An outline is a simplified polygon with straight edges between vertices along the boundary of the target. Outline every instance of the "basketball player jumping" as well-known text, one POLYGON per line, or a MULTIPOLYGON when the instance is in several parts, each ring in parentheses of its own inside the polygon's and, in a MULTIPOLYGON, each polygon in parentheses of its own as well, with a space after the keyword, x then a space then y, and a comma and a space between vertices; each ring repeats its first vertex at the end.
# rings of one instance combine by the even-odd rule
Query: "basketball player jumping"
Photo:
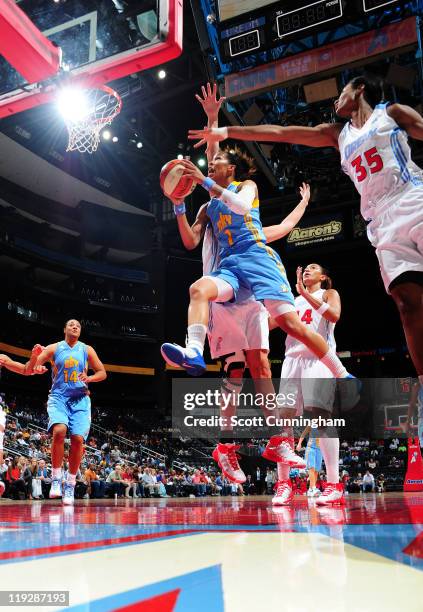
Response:
MULTIPOLYGON (((209 302, 226 302, 236 297, 241 286, 251 290, 257 300, 262 300, 270 314, 284 331, 306 345, 331 371, 335 377, 344 378, 350 377, 339 359, 321 336, 310 330, 301 322, 295 310, 294 301, 283 265, 278 254, 267 246, 260 219, 257 185, 249 179, 250 167, 244 156, 230 150, 217 152, 209 166, 209 175, 207 179, 192 162, 185 160, 179 162, 186 167, 184 174, 209 191, 212 197, 203 210, 218 239, 220 262, 218 269, 195 282, 190 288, 190 304, 188 314, 187 347, 166 343, 162 347, 162 355, 168 364, 185 368, 188 373, 195 376, 201 375, 205 370, 203 353, 209 315, 209 302)), ((191 229, 186 219, 184 205, 180 203, 180 210, 175 211, 181 216, 187 232, 191 232, 191 244, 194 249, 201 240, 203 225, 197 221, 191 229)))
POLYGON ((84 443, 89 433, 91 421, 91 406, 88 388, 88 384, 105 380, 107 376, 104 366, 93 348, 79 341, 81 330, 81 324, 75 318, 67 321, 64 329, 65 339, 47 346, 38 357, 35 369, 36 371, 48 361, 52 363, 52 385, 47 404, 49 419, 48 430, 52 432, 53 437, 51 450, 52 464, 52 483, 49 498, 57 498, 62 496, 62 466, 64 454, 64 442, 67 430, 69 431, 71 442, 69 456, 69 468, 63 496, 63 504, 68 505, 73 504, 76 476, 82 457, 84 443), (94 369, 94 375, 87 375, 88 368, 94 369))
POLYGON ((342 168, 350 176, 361 196, 361 213, 368 223, 367 232, 370 241, 375 248, 386 290, 392 295, 400 314, 409 352, 417 372, 421 386, 419 393, 423 400, 423 172, 411 159, 408 136, 423 141, 423 117, 410 107, 406 105, 381 103, 383 92, 380 83, 368 77, 360 76, 351 80, 344 88, 335 104, 335 110, 340 117, 349 119, 348 123, 321 124, 314 127, 265 125, 241 127, 236 126, 190 131, 190 139, 200 139, 196 146, 208 142, 219 142, 227 138, 236 139, 281 142, 318 147, 334 147, 340 150, 342 168))
MULTIPOLYGON (((222 383, 222 392, 230 394, 241 390, 246 363, 256 383, 261 379, 271 379, 271 369, 268 361, 269 337, 268 312, 261 302, 256 301, 250 290, 241 289, 235 302, 220 304, 215 302, 210 304, 208 335, 210 350, 212 359, 222 359, 225 376, 222 383)), ((212 273, 219 266, 218 242, 204 212, 205 205, 200 210, 195 223, 201 225, 201 233, 203 240, 202 258, 204 275, 212 273)), ((300 189, 302 200, 297 206, 281 223, 263 229, 268 243, 282 238, 292 230, 304 214, 310 198, 310 187, 304 183, 300 189)), ((239 465, 236 453, 239 445, 228 443, 219 443, 213 452, 213 456, 228 479, 241 485, 246 479, 239 465)), ((207 116, 209 127, 217 126, 219 110, 224 98, 217 99, 217 87, 209 84, 202 88, 202 96, 196 96, 207 116)), ((187 248, 191 248, 192 233, 187 231, 186 226, 177 216, 180 235, 187 248)), ((234 406, 228 406, 222 415, 226 420, 225 431, 231 431, 230 418, 234 412, 234 406)), ((288 454, 291 461, 296 460, 299 468, 305 463, 289 448, 280 448, 288 454)), ((218 145, 213 145, 206 151, 210 163, 218 150, 218 145)), ((181 206, 181 201, 173 200, 176 207, 181 206)))

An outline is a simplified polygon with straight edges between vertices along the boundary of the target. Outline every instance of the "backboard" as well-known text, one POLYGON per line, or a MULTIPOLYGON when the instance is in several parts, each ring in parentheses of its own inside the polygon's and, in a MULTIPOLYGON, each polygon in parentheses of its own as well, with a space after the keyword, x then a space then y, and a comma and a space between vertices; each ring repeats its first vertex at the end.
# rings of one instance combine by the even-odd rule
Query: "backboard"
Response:
POLYGON ((0 0, 0 118, 52 100, 58 89, 64 82, 83 83, 89 86, 105 84, 111 81, 164 63, 177 57, 182 52, 182 0, 15 0, 0 0))

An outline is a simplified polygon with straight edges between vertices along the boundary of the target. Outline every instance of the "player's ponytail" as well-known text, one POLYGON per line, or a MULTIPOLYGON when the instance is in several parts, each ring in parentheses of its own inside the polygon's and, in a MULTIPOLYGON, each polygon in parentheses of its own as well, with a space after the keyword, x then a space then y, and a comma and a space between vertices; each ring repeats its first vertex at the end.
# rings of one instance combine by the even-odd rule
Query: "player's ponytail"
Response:
POLYGON ((364 98, 369 105, 373 108, 382 101, 384 97, 383 86, 383 81, 379 77, 370 74, 354 77, 350 82, 350 85, 355 89, 364 84, 364 98))
POLYGON ((325 290, 332 289, 333 285, 332 279, 329 275, 329 273, 328 269, 323 267, 324 266, 320 266, 321 270, 321 273, 327 277, 325 279, 321 281, 321 288, 325 290))
POLYGON ((244 181, 252 177, 252 176, 256 171, 254 164, 253 159, 246 154, 243 150, 238 147, 228 147, 224 149, 224 153, 225 153, 230 165, 235 165, 235 171, 234 176, 236 181, 244 181))

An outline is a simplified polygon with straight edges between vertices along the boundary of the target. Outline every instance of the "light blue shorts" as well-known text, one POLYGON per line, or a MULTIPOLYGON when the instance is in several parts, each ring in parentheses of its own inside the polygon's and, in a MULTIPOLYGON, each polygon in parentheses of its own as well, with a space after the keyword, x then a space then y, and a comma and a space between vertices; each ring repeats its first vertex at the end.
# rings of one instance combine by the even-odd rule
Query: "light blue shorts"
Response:
POLYGON ((89 395, 78 395, 71 397, 65 397, 61 395, 50 394, 47 403, 47 408, 49 419, 48 430, 50 431, 54 424, 63 424, 67 426, 69 434, 82 436, 86 441, 91 425, 91 403, 89 395))
POLYGON ((312 468, 319 472, 321 470, 322 462, 322 454, 320 448, 312 447, 307 446, 305 454, 306 466, 308 470, 312 468))
POLYGON ((252 292, 256 300, 260 301, 266 299, 287 302, 294 306, 294 298, 287 278, 285 269, 278 254, 272 249, 266 245, 259 246, 255 244, 250 246, 242 253, 234 253, 223 257, 217 270, 209 275, 221 278, 232 286, 236 297, 240 287, 244 287, 252 292))

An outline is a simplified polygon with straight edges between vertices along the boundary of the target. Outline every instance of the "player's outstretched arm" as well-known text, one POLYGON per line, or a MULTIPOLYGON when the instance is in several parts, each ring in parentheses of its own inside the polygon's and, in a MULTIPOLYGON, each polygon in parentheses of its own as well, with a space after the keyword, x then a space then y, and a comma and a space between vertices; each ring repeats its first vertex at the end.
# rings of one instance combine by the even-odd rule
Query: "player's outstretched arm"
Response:
POLYGON ((101 382, 107 378, 107 374, 104 366, 93 347, 87 345, 89 367, 94 370, 94 374, 90 375, 84 372, 79 375, 79 381, 89 384, 90 383, 101 382))
POLYGON ((400 104, 393 104, 387 108, 387 112, 390 117, 394 119, 394 121, 412 137, 418 140, 423 140, 423 117, 415 110, 409 106, 400 104))
POLYGON ((278 240, 287 235, 293 230, 304 214, 309 202, 310 196, 310 185, 304 182, 300 188, 302 199, 293 211, 278 224, 271 226, 263 227, 263 231, 265 235, 267 244, 268 243, 278 240))
MULTIPOLYGON (((221 105, 227 99, 224 97, 217 98, 217 85, 216 83, 212 86, 209 82, 206 87, 202 86, 202 97, 196 93, 196 98, 202 106, 205 113, 206 113, 208 121, 207 128, 214 128, 218 127, 218 116, 221 105)), ((219 150, 219 146, 217 142, 211 142, 207 144, 206 152, 208 163, 212 160, 219 150)))
POLYGON ((25 375, 25 364, 12 360, 10 357, 4 354, 0 354, 0 366, 4 367, 10 371, 18 374, 25 375))
POLYGON ((338 148, 338 140, 339 134, 342 128, 342 124, 337 123, 335 124, 321 124, 314 127, 296 126, 263 125, 255 126, 231 126, 219 128, 206 128, 202 130, 189 130, 188 138, 191 140, 199 140, 193 147, 197 148, 202 145, 212 142, 219 142, 229 139, 248 141, 271 142, 283 142, 293 144, 315 147, 333 147, 338 148))

